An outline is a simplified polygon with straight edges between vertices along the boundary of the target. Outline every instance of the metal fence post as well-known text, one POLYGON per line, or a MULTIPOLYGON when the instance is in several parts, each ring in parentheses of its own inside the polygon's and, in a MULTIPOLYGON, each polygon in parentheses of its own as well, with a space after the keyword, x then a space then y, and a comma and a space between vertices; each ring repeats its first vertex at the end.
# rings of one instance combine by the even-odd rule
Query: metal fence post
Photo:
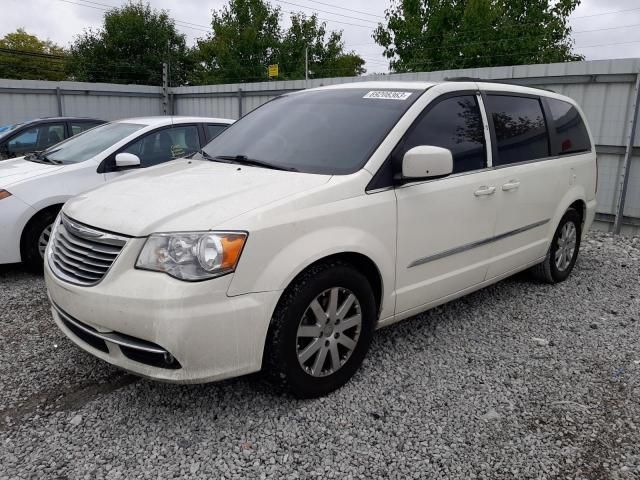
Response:
POLYGON ((614 225, 613 230, 615 234, 620 234, 622 227, 624 209, 628 187, 632 155, 635 141, 635 136, 640 105, 640 73, 636 75, 633 111, 629 136, 627 141, 621 176, 621 185, 614 225))
POLYGON ((55 91, 56 93, 58 116, 63 116, 64 114, 62 102, 62 95, 60 87, 56 87, 55 91))
POLYGON ((238 102, 238 106, 239 118, 242 118, 243 114, 243 100, 242 89, 240 88, 238 88, 237 94, 238 102))
POLYGON ((165 115, 169 114, 169 102, 168 79, 168 64, 163 62, 162 67, 162 96, 163 94, 162 106, 163 114, 165 115))

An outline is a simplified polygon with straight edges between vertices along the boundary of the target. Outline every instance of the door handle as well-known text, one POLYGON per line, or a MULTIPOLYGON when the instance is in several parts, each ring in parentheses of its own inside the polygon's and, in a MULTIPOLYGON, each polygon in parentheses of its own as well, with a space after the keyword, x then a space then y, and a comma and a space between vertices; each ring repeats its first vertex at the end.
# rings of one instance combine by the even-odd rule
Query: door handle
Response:
POLYGON ((494 194, 496 189, 494 186, 481 186, 479 189, 474 192, 474 195, 478 197, 481 196, 486 196, 494 194))
POLYGON ((502 190, 505 191, 510 191, 518 189, 520 185, 520 182, 516 180, 511 180, 507 183, 506 183, 502 186, 502 190))

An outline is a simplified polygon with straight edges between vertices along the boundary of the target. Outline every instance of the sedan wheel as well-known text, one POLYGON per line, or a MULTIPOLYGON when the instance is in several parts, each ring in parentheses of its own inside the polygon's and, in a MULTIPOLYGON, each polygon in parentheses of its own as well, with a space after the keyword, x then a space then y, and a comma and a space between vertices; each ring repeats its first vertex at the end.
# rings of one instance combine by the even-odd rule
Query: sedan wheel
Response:
POLYGON ((41 258, 44 260, 45 253, 52 231, 52 225, 48 225, 41 233, 38 239, 38 250, 41 258))

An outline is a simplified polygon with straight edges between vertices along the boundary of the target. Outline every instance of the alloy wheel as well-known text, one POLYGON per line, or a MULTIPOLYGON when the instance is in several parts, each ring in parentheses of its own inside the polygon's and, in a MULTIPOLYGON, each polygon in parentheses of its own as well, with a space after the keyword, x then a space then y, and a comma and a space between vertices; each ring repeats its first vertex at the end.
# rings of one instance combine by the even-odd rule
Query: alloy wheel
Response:
POLYGON ((350 290, 338 286, 324 291, 314 298, 305 311, 300 321, 296 336, 297 357, 300 365, 307 374, 316 377, 324 377, 332 374, 344 366, 356 348, 362 329, 362 313, 360 304, 357 298, 350 290))
POLYGON ((563 226, 557 241, 557 249, 555 253, 555 265, 559 271, 565 271, 569 266, 573 258, 575 252, 577 236, 577 231, 573 222, 569 221, 563 226))
POLYGON ((38 250, 40 255, 42 259, 44 259, 46 248, 51 236, 52 230, 52 225, 48 225, 41 233, 38 239, 38 250))

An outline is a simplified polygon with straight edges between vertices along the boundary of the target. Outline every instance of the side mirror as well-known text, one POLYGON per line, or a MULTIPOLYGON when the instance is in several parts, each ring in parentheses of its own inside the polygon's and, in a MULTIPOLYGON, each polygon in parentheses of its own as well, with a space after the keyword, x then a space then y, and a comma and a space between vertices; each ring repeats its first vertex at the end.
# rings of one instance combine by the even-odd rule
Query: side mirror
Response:
POLYGON ((433 146, 416 146, 405 153, 402 164, 402 178, 407 179, 424 179, 444 177, 451 174, 453 170, 453 160, 451 151, 444 148, 433 146))
POLYGON ((139 157, 137 155, 129 153, 120 153, 115 156, 115 163, 116 167, 121 168, 128 168, 140 166, 141 162, 139 157))

